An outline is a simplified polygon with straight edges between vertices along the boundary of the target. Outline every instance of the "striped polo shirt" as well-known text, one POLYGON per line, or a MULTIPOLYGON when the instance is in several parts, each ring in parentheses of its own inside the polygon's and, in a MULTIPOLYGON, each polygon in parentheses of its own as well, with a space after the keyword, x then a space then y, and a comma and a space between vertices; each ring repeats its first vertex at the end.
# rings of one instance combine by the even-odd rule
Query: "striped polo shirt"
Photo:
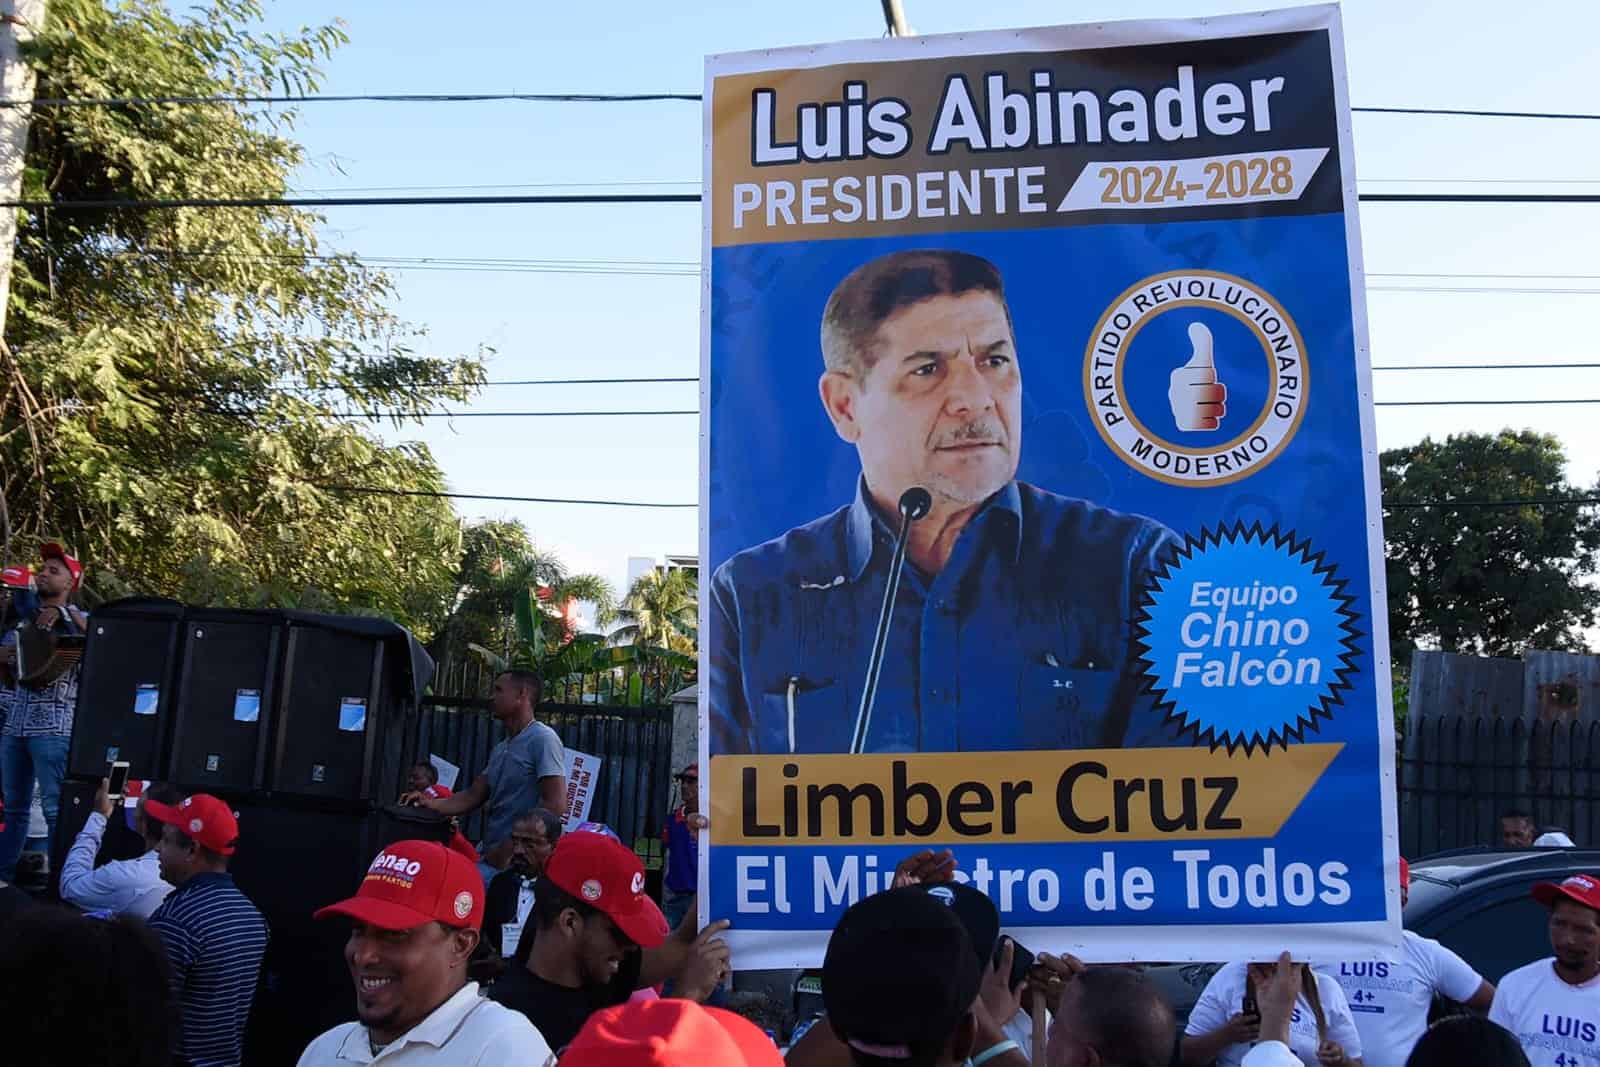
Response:
POLYGON ((242 1042, 268 939, 268 927, 258 908, 237 888, 228 872, 196 874, 172 892, 152 915, 148 923, 163 939, 171 969, 175 997, 180 1004, 180 1025, 174 1050, 177 1058, 196 1067, 236 1067, 240 1063, 242 1042))

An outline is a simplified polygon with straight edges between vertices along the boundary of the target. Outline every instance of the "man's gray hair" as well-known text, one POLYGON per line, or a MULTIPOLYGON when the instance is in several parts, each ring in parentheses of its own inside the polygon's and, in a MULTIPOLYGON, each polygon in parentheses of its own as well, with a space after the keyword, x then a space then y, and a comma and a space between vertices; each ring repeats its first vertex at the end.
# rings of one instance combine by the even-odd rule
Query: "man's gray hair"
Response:
POLYGON ((1171 1062, 1177 1030, 1174 1012, 1154 983, 1138 969, 1116 966, 1095 966, 1070 980, 1077 987, 1070 1006, 1066 1004, 1053 1026, 1064 1027, 1078 1041, 1096 1048, 1103 1060, 1124 1067, 1166 1067, 1171 1062))

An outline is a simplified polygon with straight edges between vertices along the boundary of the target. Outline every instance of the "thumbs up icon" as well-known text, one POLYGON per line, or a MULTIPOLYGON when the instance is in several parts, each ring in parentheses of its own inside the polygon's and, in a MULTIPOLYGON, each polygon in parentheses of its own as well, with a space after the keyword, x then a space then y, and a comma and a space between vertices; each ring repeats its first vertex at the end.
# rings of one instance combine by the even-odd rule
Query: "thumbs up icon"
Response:
POLYGON ((1193 322, 1187 329, 1193 352, 1187 362, 1170 373, 1168 395, 1169 403, 1178 429, 1182 431, 1208 431, 1217 429, 1225 412, 1226 386, 1218 382, 1213 354, 1213 338, 1209 329, 1201 322, 1193 322))

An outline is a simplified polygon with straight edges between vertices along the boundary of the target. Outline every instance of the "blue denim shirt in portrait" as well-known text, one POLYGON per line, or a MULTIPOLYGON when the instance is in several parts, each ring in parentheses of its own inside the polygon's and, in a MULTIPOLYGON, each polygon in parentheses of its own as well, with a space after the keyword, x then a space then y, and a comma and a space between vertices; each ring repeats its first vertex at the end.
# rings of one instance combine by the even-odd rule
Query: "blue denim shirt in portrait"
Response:
MULTIPOLYGON (((1174 737, 1141 689, 1133 640, 1138 601, 1157 560, 1177 547, 1172 533, 1156 522, 1013 482, 986 502, 963 529, 942 572, 926 576, 907 560, 896 601, 865 750, 870 752, 1042 750, 1170 743, 1174 737)), ((860 482, 853 504, 730 558, 714 573, 711 590, 709 709, 712 754, 848 752, 890 562, 895 533, 874 510, 860 482)))

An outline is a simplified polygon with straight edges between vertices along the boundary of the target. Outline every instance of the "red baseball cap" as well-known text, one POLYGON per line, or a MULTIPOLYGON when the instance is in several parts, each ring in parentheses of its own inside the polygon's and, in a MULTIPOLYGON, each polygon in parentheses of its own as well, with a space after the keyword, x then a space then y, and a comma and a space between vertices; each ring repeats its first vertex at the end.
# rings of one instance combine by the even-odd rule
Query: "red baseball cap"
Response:
POLYGON ((68 554, 60 543, 54 542, 47 542, 41 546, 40 553, 41 560, 58 559, 66 566, 72 576, 72 588, 76 589, 81 582, 83 567, 79 560, 68 554))
POLYGON ((561 836, 545 866, 544 877, 575 898, 587 903, 608 916, 627 937, 643 948, 655 948, 664 941, 668 932, 667 922, 659 908, 644 892, 645 880, 643 864, 633 851, 612 838, 594 832, 575 832, 561 836))
POLYGON ((355 896, 315 911, 315 919, 343 916, 386 930, 405 931, 436 921, 451 927, 481 929, 485 902, 484 884, 475 864, 441 843, 421 840, 402 840, 386 846, 374 859, 355 896))
POLYGON ((1548 907, 1552 906, 1558 898, 1565 897, 1592 909, 1600 911, 1600 875, 1580 874, 1570 875, 1559 883, 1541 883, 1534 886, 1531 892, 1535 900, 1548 907))
POLYGON ((749 1020, 731 1012, 676 998, 662 998, 613 1006, 593 1014, 560 1058, 562 1067, 741 1067, 781 1067, 784 1061, 775 1043, 749 1020))
POLYGON ((14 565, 0 569, 0 585, 11 588, 28 589, 33 588, 33 573, 30 568, 20 565, 14 565))
POLYGON ((239 834, 237 817, 225 802, 210 794, 195 794, 174 806, 148 799, 144 802, 146 815, 160 822, 173 825, 211 851, 224 855, 233 855, 239 834))

